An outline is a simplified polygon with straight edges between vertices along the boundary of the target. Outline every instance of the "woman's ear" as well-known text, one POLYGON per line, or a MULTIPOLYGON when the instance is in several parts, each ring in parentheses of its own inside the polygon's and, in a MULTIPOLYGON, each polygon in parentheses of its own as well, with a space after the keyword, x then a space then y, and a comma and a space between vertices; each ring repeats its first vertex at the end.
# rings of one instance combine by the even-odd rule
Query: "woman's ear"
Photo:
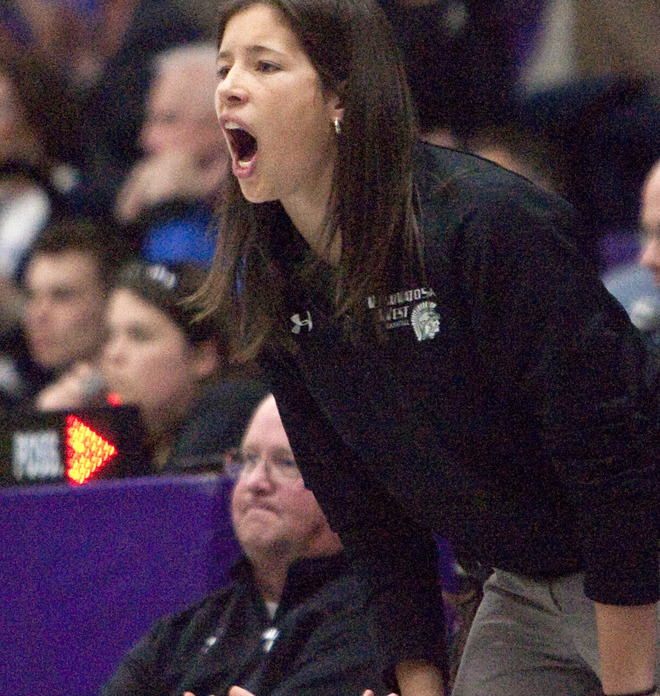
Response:
POLYGON ((219 368, 220 360, 218 353, 217 347, 214 341, 203 341, 193 347, 192 364, 193 373, 200 381, 209 377, 219 368))
POLYGON ((342 96, 344 89, 344 85, 343 83, 338 86, 336 91, 331 92, 328 101, 329 114, 330 116, 330 121, 334 123, 338 121, 340 124, 343 119, 345 110, 344 101, 342 96))
POLYGON ((336 108, 333 113, 332 122, 341 124, 343 120, 344 116, 344 108, 336 108))

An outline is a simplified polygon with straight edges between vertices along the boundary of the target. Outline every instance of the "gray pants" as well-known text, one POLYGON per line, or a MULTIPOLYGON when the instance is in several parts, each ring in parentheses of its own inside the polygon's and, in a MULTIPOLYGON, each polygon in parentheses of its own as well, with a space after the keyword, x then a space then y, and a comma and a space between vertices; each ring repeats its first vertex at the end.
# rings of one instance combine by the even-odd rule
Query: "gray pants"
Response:
POLYGON ((598 696, 602 694, 599 679, 599 665, 594 606, 583 593, 583 576, 575 574, 555 581, 537 582, 511 573, 497 570, 484 585, 484 597, 474 619, 465 647, 452 694, 457 696, 598 696))

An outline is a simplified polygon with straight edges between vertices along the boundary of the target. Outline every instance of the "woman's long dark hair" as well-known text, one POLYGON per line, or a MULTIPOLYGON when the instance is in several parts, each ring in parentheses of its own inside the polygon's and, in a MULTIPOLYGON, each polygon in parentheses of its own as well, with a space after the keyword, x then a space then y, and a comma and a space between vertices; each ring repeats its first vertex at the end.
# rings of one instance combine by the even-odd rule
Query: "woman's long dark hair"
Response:
MULTIPOLYGON (((255 4, 268 4, 281 12, 318 72, 323 88, 340 96, 345 110, 338 142, 338 153, 326 226, 330 246, 334 234, 341 234, 341 257, 334 296, 337 314, 361 315, 366 309, 366 296, 383 293, 394 256, 416 257, 417 234, 412 202, 412 150, 417 131, 414 112, 399 51, 389 23, 375 0, 228 0, 221 5, 218 36, 220 44, 227 22, 237 13, 255 4)), ((238 362, 254 357, 273 333, 273 323, 281 314, 282 298, 287 282, 270 245, 283 212, 279 202, 256 204, 246 201, 235 178, 230 174, 222 202, 216 256, 207 282, 198 297, 203 315, 218 311, 236 318, 232 339, 232 355, 238 362)))

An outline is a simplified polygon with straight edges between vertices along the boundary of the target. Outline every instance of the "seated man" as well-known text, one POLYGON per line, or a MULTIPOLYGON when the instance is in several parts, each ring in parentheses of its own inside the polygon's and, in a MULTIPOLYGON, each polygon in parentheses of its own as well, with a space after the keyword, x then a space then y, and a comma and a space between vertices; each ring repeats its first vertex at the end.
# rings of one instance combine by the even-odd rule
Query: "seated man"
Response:
POLYGON ((2 349, 13 360, 20 379, 12 388, 15 396, 26 406, 48 407, 47 391, 49 386, 80 365, 85 364, 91 383, 93 376, 92 365, 96 362, 105 334, 104 319, 108 288, 112 285, 114 269, 122 262, 125 253, 112 242, 112 230, 99 220, 75 219, 61 219, 46 227, 31 247, 23 275, 23 287, 25 302, 20 333, 12 337, 2 349))
MULTIPOLYGON (((640 213, 640 225, 644 238, 640 259, 640 265, 651 272, 655 285, 655 294, 650 297, 642 298, 638 304, 646 310, 642 315, 645 322, 643 328, 656 357, 660 356, 660 160, 658 160, 647 176, 642 191, 640 213)), ((660 368, 655 373, 660 380, 660 368)))
POLYGON ((653 274, 657 285, 660 286, 660 159, 655 164, 647 176, 642 190, 640 214, 640 225, 645 236, 642 253, 640 259, 641 265, 649 269, 653 274))
POLYGON ((643 333, 651 346, 660 346, 660 159, 648 173, 641 190, 639 217, 639 225, 642 235, 640 246, 639 259, 633 263, 622 265, 604 275, 603 279, 606 287, 621 303, 630 316, 631 320, 643 333))
POLYGON ((228 470, 237 476, 231 502, 232 523, 243 554, 231 571, 225 587, 178 615, 161 620, 127 656, 102 692, 102 696, 178 696, 189 691, 197 696, 224 695, 233 684, 260 696, 358 696, 370 687, 378 694, 385 694, 374 649, 368 637, 360 584, 350 571, 337 536, 330 529, 312 493, 306 489, 293 457, 273 396, 268 396, 257 408, 248 427, 237 455, 228 462, 228 470))

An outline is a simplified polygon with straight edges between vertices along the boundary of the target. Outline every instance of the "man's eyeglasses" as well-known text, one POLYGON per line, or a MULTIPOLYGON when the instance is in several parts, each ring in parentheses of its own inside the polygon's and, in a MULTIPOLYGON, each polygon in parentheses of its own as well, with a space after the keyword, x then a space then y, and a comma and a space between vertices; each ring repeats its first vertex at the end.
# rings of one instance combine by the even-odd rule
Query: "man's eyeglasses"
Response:
POLYGON ((226 474, 235 481, 243 475, 249 475, 255 470, 259 463, 263 460, 266 468, 272 476, 280 480, 295 480, 301 476, 300 472, 293 457, 275 456, 264 458, 256 454, 238 450, 236 451, 231 451, 225 454, 224 469, 226 474))

